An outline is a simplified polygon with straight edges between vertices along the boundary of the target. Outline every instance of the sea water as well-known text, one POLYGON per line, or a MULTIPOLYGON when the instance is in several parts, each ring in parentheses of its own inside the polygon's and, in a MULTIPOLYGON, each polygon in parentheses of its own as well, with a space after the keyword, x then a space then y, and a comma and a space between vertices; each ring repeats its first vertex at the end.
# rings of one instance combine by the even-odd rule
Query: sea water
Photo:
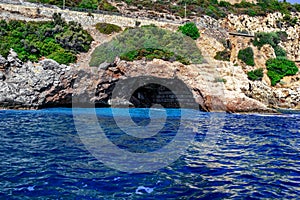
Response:
MULTIPOLYGON (((300 115, 295 114, 277 115, 206 113, 190 110, 185 111, 193 117, 186 119, 190 125, 195 126, 192 130, 195 135, 186 150, 177 160, 161 168, 151 172, 131 173, 112 168, 94 157, 82 141, 74 120, 74 112, 68 108, 57 108, 34 111, 18 111, 4 110, 0 111, 0 199, 158 199, 257 199, 292 198, 296 199, 300 197, 300 115)), ((96 110, 97 121, 104 127, 106 136, 119 148, 132 153, 140 153, 153 152, 166 145, 175 137, 181 125, 181 112, 177 110, 168 110, 158 109, 150 115, 148 109, 130 109, 130 116, 124 114, 126 109, 114 109, 105 108, 96 110), (152 136, 151 140, 142 139, 134 140, 124 136, 124 131, 120 132, 115 121, 115 117, 123 117, 125 121, 130 119, 141 127, 151 123, 158 126, 163 126, 158 137, 152 136)), ((77 109, 77 115, 89 113, 91 109, 77 109)))

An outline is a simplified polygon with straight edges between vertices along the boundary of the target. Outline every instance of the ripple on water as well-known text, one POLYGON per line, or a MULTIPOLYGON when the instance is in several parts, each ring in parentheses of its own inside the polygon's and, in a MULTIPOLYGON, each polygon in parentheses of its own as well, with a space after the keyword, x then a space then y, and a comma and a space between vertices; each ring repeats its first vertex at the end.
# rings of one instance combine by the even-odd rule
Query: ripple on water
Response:
MULTIPOLYGON (((211 124, 210 117, 219 115, 215 114, 199 113, 200 119, 196 122, 191 119, 191 123, 198 127, 198 134, 186 153, 178 160, 169 166, 152 173, 129 174, 110 169, 97 160, 89 153, 81 142, 74 126, 71 109, 48 109, 37 111, 0 111, 0 199, 28 199, 33 198, 50 199, 59 197, 69 199, 175 199, 183 198, 188 199, 225 199, 229 198, 246 199, 253 199, 298 198, 300 194, 300 148, 299 115, 266 116, 260 115, 220 115, 216 127, 218 127, 216 145, 210 148, 211 143, 205 142, 205 136, 211 124)), ((97 116, 106 121, 106 127, 116 143, 122 144, 125 149, 133 144, 124 142, 124 138, 116 136, 117 127, 110 126, 111 114, 108 109, 97 109, 97 116)), ((140 119, 146 118, 144 110, 133 110, 131 114, 140 119)), ((168 137, 172 137, 170 130, 175 130, 177 122, 170 121, 169 126, 165 133, 168 137)), ((155 147, 148 144, 143 146, 145 151, 155 147)), ((177 111, 171 111, 172 118, 178 117, 177 111)), ((116 113, 123 117, 122 109, 118 109, 116 113)), ((155 139, 156 144, 155 148, 159 147, 159 139, 155 139)), ((158 120, 161 115, 153 115, 158 120)), ((167 139, 163 138, 162 142, 166 143, 167 139)), ((87 110, 81 109, 82 114, 87 110)))

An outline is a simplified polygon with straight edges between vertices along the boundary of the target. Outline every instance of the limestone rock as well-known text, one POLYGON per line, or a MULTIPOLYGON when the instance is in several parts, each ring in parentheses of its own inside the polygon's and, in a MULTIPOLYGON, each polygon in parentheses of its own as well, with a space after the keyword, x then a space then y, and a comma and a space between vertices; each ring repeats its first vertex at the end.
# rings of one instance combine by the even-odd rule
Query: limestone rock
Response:
POLYGON ((3 72, 0 71, 0 81, 1 81, 5 80, 5 76, 3 72))
POLYGON ((11 49, 10 50, 8 57, 7 55, 7 60, 10 65, 11 66, 18 67, 22 67, 22 62, 18 57, 17 53, 13 51, 15 50, 11 49))
POLYGON ((8 66, 8 62, 4 57, 0 55, 0 69, 4 69, 8 66))

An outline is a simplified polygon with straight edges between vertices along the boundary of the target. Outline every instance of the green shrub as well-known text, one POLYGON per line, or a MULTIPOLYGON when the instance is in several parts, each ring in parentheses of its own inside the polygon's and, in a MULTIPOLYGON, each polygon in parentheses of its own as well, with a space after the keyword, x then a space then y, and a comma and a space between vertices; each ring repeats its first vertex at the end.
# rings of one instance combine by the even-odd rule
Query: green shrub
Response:
POLYGON ((197 27, 194 23, 189 22, 182 26, 181 27, 180 25, 178 30, 182 32, 183 34, 188 36, 195 40, 200 37, 200 35, 199 31, 197 27))
POLYGON ((259 47, 260 49, 263 45, 268 44, 270 44, 274 49, 280 42, 280 38, 278 34, 274 32, 269 33, 261 32, 260 33, 256 33, 255 36, 253 43, 254 45, 259 47))
POLYGON ((177 55, 173 52, 165 51, 167 50, 157 49, 147 48, 145 49, 141 49, 130 51, 121 55, 120 58, 120 59, 129 61, 138 60, 142 59, 144 57, 148 60, 153 60, 154 58, 161 59, 167 61, 176 61, 180 62, 184 64, 190 64, 190 62, 188 60, 181 56, 177 55))
POLYGON ((1 28, 0 29, 0 49, 0 54, 6 57, 12 47, 22 61, 27 61, 29 60, 35 62, 43 56, 52 58, 61 63, 68 64, 67 62, 74 62, 76 58, 75 54, 81 52, 85 52, 89 50, 92 37, 84 30, 83 30, 80 24, 73 22, 66 23, 62 18, 60 14, 55 13, 53 16, 53 21, 41 22, 28 22, 12 20, 8 22, 0 21, 1 28), (63 56, 59 56, 60 52, 63 56))
POLYGON ((96 0, 83 0, 79 3, 78 7, 82 8, 91 9, 97 9, 98 3, 98 1, 96 0))
POLYGON ((230 61, 231 51, 227 49, 225 49, 225 50, 217 52, 214 58, 214 59, 219 60, 226 61, 230 61))
POLYGON ((117 8, 112 5, 106 0, 100 0, 99 5, 99 9, 101 10, 113 12, 119 12, 117 8))
POLYGON ((121 27, 118 26, 113 24, 105 23, 97 23, 96 25, 96 29, 101 33, 106 34, 110 34, 116 32, 116 33, 121 31, 122 30, 121 27))
POLYGON ((291 75, 295 75, 298 71, 298 68, 294 62, 289 60, 285 58, 277 58, 275 59, 269 59, 266 63, 267 68, 268 70, 267 74, 271 80, 271 84, 272 86, 276 85, 276 83, 280 82, 280 81, 283 77, 291 75))
POLYGON ((300 4, 296 3, 295 2, 294 6, 297 12, 300 12, 300 4))
POLYGON ((51 54, 47 56, 47 58, 52 59, 56 61, 61 64, 65 64, 74 63, 76 60, 76 56, 70 52, 65 51, 64 49, 60 49, 59 51, 56 51, 51 54))
POLYGON ((289 21, 291 20, 291 15, 290 14, 286 14, 285 16, 284 14, 283 20, 288 22, 289 21))
POLYGON ((297 24, 298 20, 298 19, 299 18, 295 17, 290 20, 290 24, 291 26, 295 26, 297 24))
POLYGON ((274 49, 276 57, 286 57, 286 52, 282 47, 278 46, 277 45, 274 49))
POLYGON ((251 9, 248 9, 247 13, 248 15, 253 17, 257 15, 256 11, 250 8, 251 9))
POLYGON ((262 80, 263 76, 263 68, 258 68, 260 69, 256 69, 252 71, 250 71, 247 73, 248 77, 248 79, 253 81, 258 80, 262 80))
MULTIPOLYGON (((126 55, 131 60, 135 58, 135 51, 142 49, 151 49, 162 50, 166 52, 173 52, 175 56, 180 56, 186 60, 191 63, 202 63, 202 57, 201 53, 196 44, 194 40, 189 37, 177 32, 173 32, 168 30, 153 26, 149 26, 145 27, 140 27, 126 30, 119 35, 112 39, 112 40, 97 47, 92 54, 92 57, 90 62, 90 66, 98 66, 104 62, 113 62, 117 56, 126 55), (131 53, 128 55, 129 51, 131 53)), ((180 57, 175 60, 180 60, 180 57)))
POLYGON ((219 6, 227 8, 230 8, 231 6, 232 5, 228 2, 220 0, 222 1, 219 2, 219 6))
POLYGON ((263 45, 268 44, 270 44, 274 49, 277 58, 278 57, 286 57, 286 51, 281 47, 277 45, 281 42, 279 41, 286 41, 288 36, 286 32, 284 31, 277 31, 279 32, 263 33, 265 32, 255 34, 255 38, 253 42, 254 45, 259 47, 260 49, 263 45))
POLYGON ((295 17, 292 18, 290 14, 285 14, 283 18, 283 22, 284 20, 288 25, 293 26, 295 26, 298 21, 298 19, 299 18, 295 17))
POLYGON ((247 47, 246 49, 240 50, 238 54, 238 58, 248 65, 253 66, 255 65, 254 60, 254 55, 253 51, 251 47, 247 47))

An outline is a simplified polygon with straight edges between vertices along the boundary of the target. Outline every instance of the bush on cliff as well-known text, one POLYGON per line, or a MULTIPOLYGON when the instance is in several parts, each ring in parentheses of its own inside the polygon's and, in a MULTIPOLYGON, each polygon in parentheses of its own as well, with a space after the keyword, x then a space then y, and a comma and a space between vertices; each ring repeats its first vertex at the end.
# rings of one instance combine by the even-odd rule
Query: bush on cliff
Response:
POLYGON ((97 9, 98 5, 98 0, 83 0, 79 3, 78 7, 82 8, 91 9, 97 9))
POLYGON ((268 33, 262 32, 258 32, 260 33, 256 33, 255 36, 253 43, 253 44, 259 48, 261 48, 263 45, 268 44, 272 46, 274 48, 279 44, 281 39, 280 40, 279 34, 278 34, 274 32, 268 33))
POLYGON ((58 62, 61 63, 67 64, 75 61, 75 54, 88 51, 88 50, 93 39, 85 30, 83 30, 80 24, 73 22, 68 23, 63 20, 62 19, 60 14, 53 14, 53 21, 43 22, 28 22, 12 20, 8 22, 4 21, 5 20, 0 21, 0 42, 1 40, 0 49, 0 54, 6 57, 11 47, 16 52, 22 61, 28 61, 26 60, 36 61, 43 56, 52 58, 58 62), (63 55, 58 56, 59 52, 63 55))
POLYGON ((286 57, 286 52, 282 47, 278 46, 277 45, 274 49, 276 57, 286 57))
POLYGON ((56 51, 51 54, 47 56, 47 58, 52 59, 56 61, 61 64, 67 64, 72 63, 76 61, 76 56, 70 52, 67 51, 63 49, 59 49, 61 50, 56 51))
POLYGON ((254 55, 253 51, 251 47, 247 47, 247 48, 240 50, 238 54, 238 58, 244 62, 244 63, 248 65, 253 66, 255 65, 254 59, 254 55))
POLYGON ((182 32, 183 34, 188 36, 195 40, 199 38, 200 36, 199 30, 198 29, 196 25, 194 24, 196 23, 193 23, 189 22, 182 26, 179 26, 178 30, 182 32))
POLYGON ((94 51, 90 62, 90 66, 98 66, 104 62, 113 62, 117 56, 120 56, 129 52, 133 52, 142 49, 157 49, 162 50, 166 52, 172 52, 176 55, 180 56, 185 59, 191 63, 202 63, 202 57, 201 53, 196 44, 191 38, 184 35, 178 32, 174 32, 157 27, 153 26, 149 26, 145 27, 140 27, 132 29, 128 29, 121 34, 114 38, 109 42, 103 44, 97 47, 94 51))
POLYGON ((145 48, 146 49, 141 49, 130 51, 121 55, 120 58, 120 59, 129 61, 138 60, 145 58, 148 60, 153 60, 154 58, 161 59, 167 61, 177 61, 187 65, 191 63, 188 60, 181 56, 177 55, 173 52, 171 52, 164 50, 159 49, 145 48))
MULTIPOLYGON (((112 5, 106 0, 74 0, 76 1, 67 0, 65 1, 65 6, 70 7, 78 8, 91 9, 95 10, 98 8, 101 10, 116 12, 118 12, 118 9, 112 5)), ((56 5, 62 7, 63 5, 63 0, 28 0, 31 2, 35 3, 39 2, 49 4, 56 5)))
POLYGON ((113 24, 105 23, 97 23, 96 25, 96 29, 101 33, 106 34, 110 34, 120 32, 122 30, 121 27, 118 26, 113 24))
POLYGON ((256 69, 252 71, 250 71, 247 73, 248 77, 248 79, 253 80, 251 81, 262 80, 263 76, 263 68, 258 68, 260 69, 256 69))
POLYGON ((288 37, 287 33, 284 31, 279 31, 277 32, 266 33, 264 32, 256 33, 255 36, 253 43, 256 46, 260 49, 263 45, 268 44, 272 46, 275 52, 276 57, 286 57, 286 51, 278 44, 282 41, 283 42, 287 41, 287 37, 288 37))
POLYGON ((119 12, 117 8, 111 4, 106 0, 100 0, 98 6, 99 9, 101 10, 113 12, 119 12))
POLYGON ((218 51, 215 56, 214 59, 219 60, 226 61, 230 61, 231 51, 227 49, 226 49, 222 51, 218 51))
MULTIPOLYGON (((300 8, 299 4, 291 4, 287 2, 275 0, 257 0, 257 4, 242 1, 233 5, 225 1, 211 0, 186 0, 182 1, 174 0, 168 1, 168 3, 165 1, 155 1, 155 3, 151 0, 127 0, 123 1, 117 0, 113 2, 118 3, 123 2, 130 6, 137 6, 138 9, 151 10, 155 11, 159 13, 171 13, 176 16, 185 17, 186 12, 187 17, 194 16, 199 16, 208 15, 216 19, 224 17, 229 14, 247 14, 251 16, 265 16, 269 13, 280 12, 289 15, 291 11, 298 11, 299 13, 300 8)), ((106 0, 78 0, 72 1, 68 0, 70 1, 65 1, 66 6, 72 7, 91 8, 95 8, 96 2, 98 2, 98 6, 100 10, 104 10, 116 12, 118 10, 113 6, 106 0)), ((47 3, 55 5, 62 6, 63 2, 62 0, 30 0, 28 1, 47 3)))
POLYGON ((298 68, 294 62, 289 60, 285 58, 278 58, 274 59, 269 59, 266 63, 266 64, 268 70, 267 74, 271 80, 271 85, 273 86, 277 84, 283 77, 291 75, 295 75, 298 71, 298 68))

